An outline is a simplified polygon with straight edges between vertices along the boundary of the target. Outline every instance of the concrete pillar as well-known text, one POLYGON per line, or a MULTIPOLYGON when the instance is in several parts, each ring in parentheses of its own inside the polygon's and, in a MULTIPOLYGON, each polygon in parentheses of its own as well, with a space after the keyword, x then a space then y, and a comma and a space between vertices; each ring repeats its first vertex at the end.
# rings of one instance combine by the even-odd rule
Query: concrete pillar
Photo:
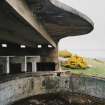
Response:
POLYGON ((36 72, 37 71, 36 68, 36 62, 34 60, 32 63, 32 72, 36 72))
POLYGON ((32 72, 37 72, 37 62, 40 62, 40 56, 28 56, 28 58, 27 62, 31 62, 32 64, 32 72))
POLYGON ((59 66, 58 53, 58 47, 54 48, 50 48, 44 49, 44 53, 45 52, 41 57, 41 62, 54 62, 56 65, 55 70, 58 71, 59 70, 59 66))
POLYGON ((27 57, 25 56, 24 68, 24 71, 27 72, 27 57))
POLYGON ((7 66, 6 64, 7 68, 6 66, 7 70, 6 73, 9 74, 10 72, 10 60, 8 55, 6 58, 7 66))

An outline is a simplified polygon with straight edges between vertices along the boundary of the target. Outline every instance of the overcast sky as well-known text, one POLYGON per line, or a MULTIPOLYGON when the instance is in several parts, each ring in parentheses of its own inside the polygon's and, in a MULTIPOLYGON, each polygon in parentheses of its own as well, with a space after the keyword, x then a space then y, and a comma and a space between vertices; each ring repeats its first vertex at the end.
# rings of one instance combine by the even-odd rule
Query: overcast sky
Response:
POLYGON ((59 0, 61 1, 83 13, 89 17, 94 23, 94 30, 90 33, 86 35, 81 36, 69 37, 62 39, 59 44, 59 49, 62 50, 66 49, 78 54, 85 56, 92 57, 104 57, 105 59, 105 0, 59 0))

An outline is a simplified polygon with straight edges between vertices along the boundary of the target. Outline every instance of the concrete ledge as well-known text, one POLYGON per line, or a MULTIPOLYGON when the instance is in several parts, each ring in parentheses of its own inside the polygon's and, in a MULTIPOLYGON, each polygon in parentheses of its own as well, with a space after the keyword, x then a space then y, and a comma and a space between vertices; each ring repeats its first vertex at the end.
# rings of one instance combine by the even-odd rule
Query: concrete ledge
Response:
POLYGON ((0 85, 0 105, 7 105, 15 101, 32 96, 40 94, 51 93, 53 93, 63 91, 68 91, 74 93, 79 93, 88 95, 97 97, 98 98, 105 99, 105 79, 97 78, 93 77, 91 78, 86 76, 68 75, 68 76, 63 73, 65 75, 59 76, 55 75, 58 73, 44 73, 46 74, 38 73, 34 74, 22 74, 22 76, 18 77, 17 75, 17 77, 11 80, 3 82, 0 85))

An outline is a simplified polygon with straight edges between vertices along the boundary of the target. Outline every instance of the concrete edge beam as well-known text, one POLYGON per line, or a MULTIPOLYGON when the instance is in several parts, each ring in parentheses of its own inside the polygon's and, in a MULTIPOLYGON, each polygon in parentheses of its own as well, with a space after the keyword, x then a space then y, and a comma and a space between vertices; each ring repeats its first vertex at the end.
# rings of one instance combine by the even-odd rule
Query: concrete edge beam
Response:
POLYGON ((17 13, 31 25, 35 30, 35 31, 39 32, 42 36, 43 37, 54 47, 56 47, 56 43, 55 42, 51 37, 45 30, 41 23, 38 21, 36 16, 34 15, 33 17, 33 14, 26 3, 25 2, 24 0, 6 0, 6 1, 17 13))

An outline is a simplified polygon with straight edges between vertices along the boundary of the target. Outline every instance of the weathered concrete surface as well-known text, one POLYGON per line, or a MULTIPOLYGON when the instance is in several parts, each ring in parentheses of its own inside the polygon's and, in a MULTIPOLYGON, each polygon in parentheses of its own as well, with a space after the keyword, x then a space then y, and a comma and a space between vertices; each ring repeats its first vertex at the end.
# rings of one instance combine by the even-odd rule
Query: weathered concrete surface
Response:
POLYGON ((19 44, 24 44, 30 47, 34 47, 37 44, 52 44, 54 47, 56 42, 56 45, 60 39, 67 36, 72 36, 86 34, 92 31, 93 29, 93 23, 82 14, 79 12, 78 12, 72 8, 61 3, 60 0, 58 3, 58 0, 1 0, 0 3, 0 41, 1 41, 6 43, 11 42, 19 44))
POLYGON ((17 14, 15 10, 13 10, 13 8, 8 5, 9 4, 4 1, 6 0, 1 0, 0 3, 0 43, 6 43, 11 42, 17 44, 24 44, 28 46, 29 47, 36 47, 34 46, 40 43, 41 44, 45 43, 43 44, 49 44, 49 42, 45 39, 36 31, 35 30, 35 29, 31 27, 29 23, 25 21, 22 17, 17 14))
POLYGON ((92 31, 94 26, 93 27, 93 22, 86 16, 74 9, 69 6, 68 6, 60 1, 61 0, 39 0, 41 1, 37 0, 27 0, 27 2, 29 5, 29 6, 33 12, 34 15, 38 17, 40 21, 48 32, 57 43, 61 38, 63 38, 69 36, 81 35, 86 34, 92 31))
POLYGON ((59 70, 59 66, 58 53, 58 47, 55 48, 45 49, 44 48, 42 53, 41 51, 41 62, 51 62, 55 63, 55 70, 59 70))
POLYGON ((48 34, 42 25, 38 20, 36 16, 34 15, 33 17, 33 14, 31 10, 30 10, 28 6, 24 0, 5 0, 9 3, 10 7, 11 5, 13 9, 14 8, 18 14, 24 18, 27 22, 29 22, 30 25, 36 30, 48 41, 55 47, 56 47, 56 44, 53 40, 49 34, 48 36, 48 34))
POLYGON ((73 75, 69 76, 56 76, 56 73, 52 73, 52 75, 42 74, 39 73, 38 75, 37 72, 35 76, 35 74, 27 75, 26 74, 24 78, 24 74, 20 79, 18 76, 13 80, 2 82, 0 85, 0 105, 6 105, 17 100, 25 98, 31 96, 39 94, 50 93, 54 93, 62 91, 62 92, 67 91, 73 93, 79 93, 88 95, 98 97, 104 99, 105 99, 105 83, 104 79, 88 77, 84 76, 77 76, 73 75))

